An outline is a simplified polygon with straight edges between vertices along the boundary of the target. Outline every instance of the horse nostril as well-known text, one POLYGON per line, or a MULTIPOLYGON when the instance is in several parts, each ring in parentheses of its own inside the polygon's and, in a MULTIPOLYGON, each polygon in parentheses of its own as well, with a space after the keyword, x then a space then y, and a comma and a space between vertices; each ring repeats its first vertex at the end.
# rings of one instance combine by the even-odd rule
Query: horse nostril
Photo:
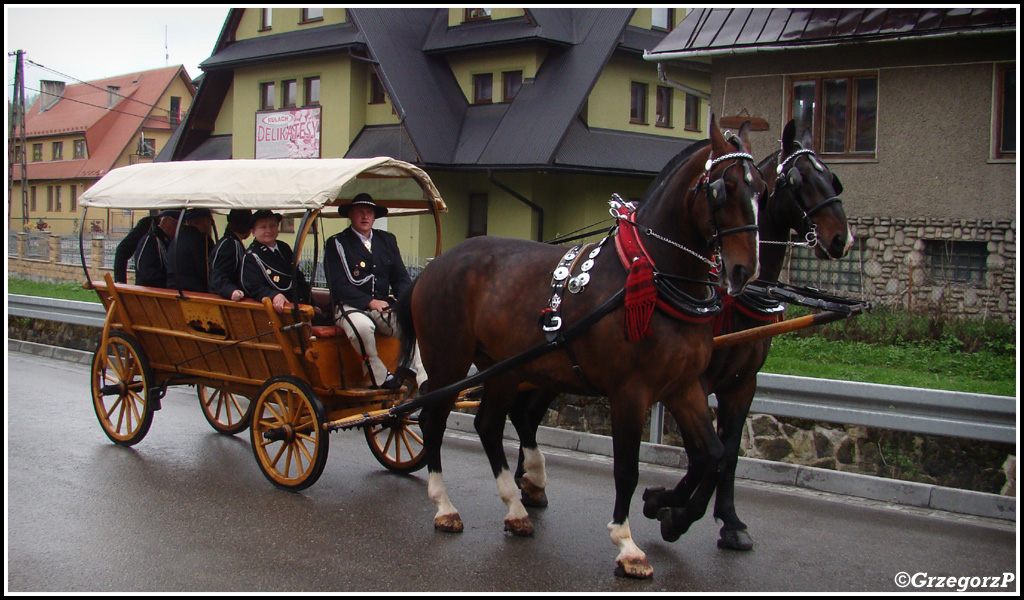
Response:
POLYGON ((838 259, 843 257, 846 252, 846 243, 845 236, 836 234, 832 239, 832 241, 829 247, 829 253, 832 258, 838 259))

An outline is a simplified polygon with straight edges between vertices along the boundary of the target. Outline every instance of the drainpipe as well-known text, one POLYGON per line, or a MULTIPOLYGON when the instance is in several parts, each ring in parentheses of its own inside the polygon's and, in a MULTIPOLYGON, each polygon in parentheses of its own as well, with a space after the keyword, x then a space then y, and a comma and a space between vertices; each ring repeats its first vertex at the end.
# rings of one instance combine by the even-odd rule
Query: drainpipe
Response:
POLYGON ((491 169, 487 169, 487 177, 490 182, 500 189, 506 192, 528 206, 538 214, 538 241, 543 241, 544 221, 544 209, 520 194, 498 181, 493 177, 491 169))
POLYGON ((678 89, 708 102, 711 100, 710 94, 685 85, 677 82, 671 81, 668 76, 665 70, 664 62, 657 62, 657 68, 659 81, 671 87, 678 89))

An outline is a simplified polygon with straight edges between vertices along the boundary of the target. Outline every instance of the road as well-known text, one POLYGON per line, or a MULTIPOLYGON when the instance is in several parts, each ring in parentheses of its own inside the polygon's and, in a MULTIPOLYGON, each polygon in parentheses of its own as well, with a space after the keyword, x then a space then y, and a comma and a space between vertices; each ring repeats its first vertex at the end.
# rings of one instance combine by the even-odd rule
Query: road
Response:
MULTIPOLYGON (((7 592, 620 592, 853 592, 1016 591, 1019 566, 1015 523, 926 511, 746 481, 737 484, 737 504, 756 541, 754 552, 736 553, 716 548, 718 527, 709 514, 676 543, 662 542, 657 523, 642 517, 639 490, 634 499, 631 523, 635 541, 649 554, 656 576, 643 582, 613 576, 615 550, 605 529, 613 503, 611 464, 607 458, 560 450, 547 452, 550 507, 530 510, 537 528, 534 538, 515 538, 501 531, 504 511, 478 441, 464 434, 451 434, 445 441, 445 475, 450 495, 467 525, 463 534, 441 534, 432 529, 433 506, 427 498, 425 470, 407 477, 388 473, 374 461, 359 431, 334 432, 325 473, 313 487, 299 494, 276 490, 264 478, 253 459, 247 432, 233 437, 218 434, 205 422, 193 389, 176 387, 168 393, 147 437, 133 449, 114 446, 103 434, 91 409, 87 366, 8 352, 6 382, 7 592), (909 585, 897 585, 902 572, 911 578, 909 585)), ((661 467, 643 466, 639 488, 674 485, 680 474, 661 467)))

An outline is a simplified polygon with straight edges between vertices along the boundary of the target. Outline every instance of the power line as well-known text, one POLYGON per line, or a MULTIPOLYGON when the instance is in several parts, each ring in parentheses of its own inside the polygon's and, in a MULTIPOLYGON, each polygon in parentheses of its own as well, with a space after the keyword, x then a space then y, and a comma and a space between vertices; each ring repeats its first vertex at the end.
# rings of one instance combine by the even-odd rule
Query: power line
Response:
MULTIPOLYGON (((102 88, 91 83, 76 78, 40 64, 26 58, 25 62, 56 75, 70 79, 76 82, 104 92, 111 93, 119 97, 142 105, 152 110, 160 110, 166 112, 170 115, 170 110, 155 105, 151 105, 127 96, 124 96, 116 92, 112 92, 108 89, 102 88)), ((41 93, 39 90, 32 90, 41 93)), ((93 106, 97 105, 89 105, 93 106)), ((127 114, 131 113, 123 113, 127 114)), ((131 115, 135 116, 139 115, 131 115)))
MULTIPOLYGON (((139 118, 149 118, 149 114, 141 115, 127 112, 74 99, 66 97, 62 97, 61 100, 64 101, 77 103, 96 108, 99 108, 113 112, 139 118)), ((41 94, 45 93, 40 90, 28 87, 25 87, 26 90, 41 94)), ((149 106, 152 108, 160 108, 155 106, 149 106)), ((140 102, 139 103, 149 107, 144 103, 140 102)))

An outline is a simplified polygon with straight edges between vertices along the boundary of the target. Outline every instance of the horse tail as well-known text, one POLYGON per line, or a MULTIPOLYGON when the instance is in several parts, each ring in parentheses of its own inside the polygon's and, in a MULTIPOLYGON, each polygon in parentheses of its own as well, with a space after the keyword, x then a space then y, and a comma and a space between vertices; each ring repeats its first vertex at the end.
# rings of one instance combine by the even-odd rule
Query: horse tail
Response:
POLYGON ((413 292, 418 279, 417 277, 399 296, 395 313, 400 334, 401 342, 399 364, 406 366, 410 364, 416 345, 416 333, 412 310, 412 302, 413 292))

